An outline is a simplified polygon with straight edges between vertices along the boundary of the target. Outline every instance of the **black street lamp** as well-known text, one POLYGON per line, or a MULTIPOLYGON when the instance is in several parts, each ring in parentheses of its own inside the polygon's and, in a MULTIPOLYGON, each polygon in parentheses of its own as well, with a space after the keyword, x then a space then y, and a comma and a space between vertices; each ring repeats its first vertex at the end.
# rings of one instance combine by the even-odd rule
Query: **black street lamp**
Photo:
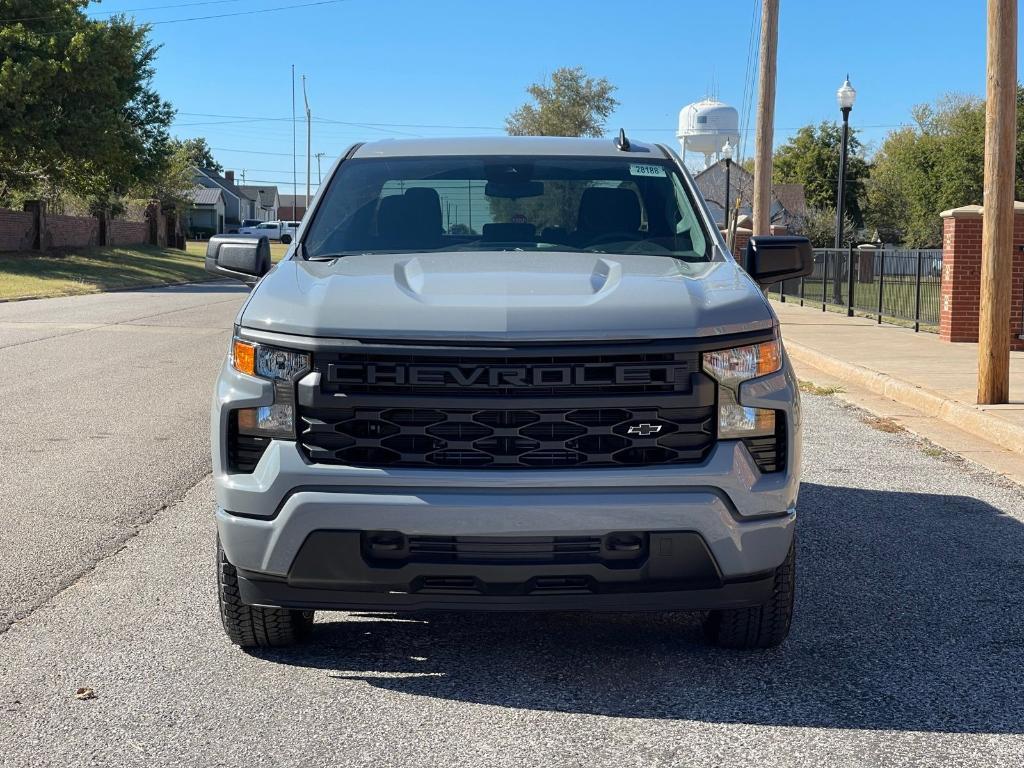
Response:
POLYGON ((851 85, 848 76, 836 93, 837 101, 843 116, 842 145, 840 159, 837 199, 835 249, 842 248, 844 218, 845 198, 846 167, 848 148, 849 115, 856 97, 856 91, 851 85))
POLYGON ((725 228, 728 233, 730 220, 730 174, 733 151, 733 148, 728 138, 721 150, 721 155, 725 162, 725 228))

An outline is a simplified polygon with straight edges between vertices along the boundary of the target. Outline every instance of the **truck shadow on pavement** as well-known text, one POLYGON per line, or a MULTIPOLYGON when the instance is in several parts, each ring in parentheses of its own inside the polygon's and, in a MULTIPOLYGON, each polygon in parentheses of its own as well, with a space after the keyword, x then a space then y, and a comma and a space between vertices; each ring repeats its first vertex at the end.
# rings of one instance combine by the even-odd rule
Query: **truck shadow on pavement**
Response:
POLYGON ((791 726, 981 733, 1024 733, 1024 525, 976 498, 833 487, 804 483, 800 501, 797 610, 791 636, 780 650, 734 653, 703 646, 698 616, 631 614, 443 614, 420 618, 343 614, 322 615, 310 646, 286 651, 260 652, 259 656, 282 664, 321 669, 340 681, 357 680, 395 692, 504 707, 630 717, 791 726))

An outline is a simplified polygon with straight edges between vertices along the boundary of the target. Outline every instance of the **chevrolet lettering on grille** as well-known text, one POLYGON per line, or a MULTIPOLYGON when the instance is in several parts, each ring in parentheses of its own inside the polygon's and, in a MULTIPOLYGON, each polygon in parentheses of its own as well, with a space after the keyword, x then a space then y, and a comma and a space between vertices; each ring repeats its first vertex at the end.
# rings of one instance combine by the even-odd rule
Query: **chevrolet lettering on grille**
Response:
POLYGON ((667 384, 684 381, 689 373, 689 367, 684 361, 667 364, 597 364, 553 365, 478 365, 474 366, 384 363, 333 363, 328 366, 327 380, 335 385, 366 384, 388 386, 416 385, 437 387, 468 388, 591 386, 599 385, 616 386, 667 384))

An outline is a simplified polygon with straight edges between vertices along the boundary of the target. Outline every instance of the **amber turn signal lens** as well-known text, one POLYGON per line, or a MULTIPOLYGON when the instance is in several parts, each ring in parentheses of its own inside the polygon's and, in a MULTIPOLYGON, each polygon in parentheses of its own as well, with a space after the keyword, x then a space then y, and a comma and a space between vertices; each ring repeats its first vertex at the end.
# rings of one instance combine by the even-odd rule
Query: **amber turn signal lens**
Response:
POLYGON ((235 339, 233 342, 232 351, 232 367, 239 372, 250 375, 255 375, 255 346, 246 342, 235 339))
POLYGON ((773 340, 768 342, 764 342, 758 345, 757 375, 760 376, 772 373, 781 369, 782 365, 781 354, 781 346, 777 340, 773 340))

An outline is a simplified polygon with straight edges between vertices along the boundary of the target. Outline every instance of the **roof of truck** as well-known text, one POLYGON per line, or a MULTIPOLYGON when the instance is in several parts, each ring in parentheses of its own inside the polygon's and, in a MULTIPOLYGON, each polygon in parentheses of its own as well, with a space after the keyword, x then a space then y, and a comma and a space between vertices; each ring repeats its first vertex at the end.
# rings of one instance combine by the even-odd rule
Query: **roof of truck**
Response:
POLYGON ((491 137, 425 138, 421 139, 388 139, 365 143, 358 148, 352 156, 358 158, 504 155, 613 157, 646 156, 652 158, 666 158, 665 152, 655 145, 629 139, 630 145, 627 151, 620 150, 613 137, 594 139, 586 138, 499 136, 491 137))

